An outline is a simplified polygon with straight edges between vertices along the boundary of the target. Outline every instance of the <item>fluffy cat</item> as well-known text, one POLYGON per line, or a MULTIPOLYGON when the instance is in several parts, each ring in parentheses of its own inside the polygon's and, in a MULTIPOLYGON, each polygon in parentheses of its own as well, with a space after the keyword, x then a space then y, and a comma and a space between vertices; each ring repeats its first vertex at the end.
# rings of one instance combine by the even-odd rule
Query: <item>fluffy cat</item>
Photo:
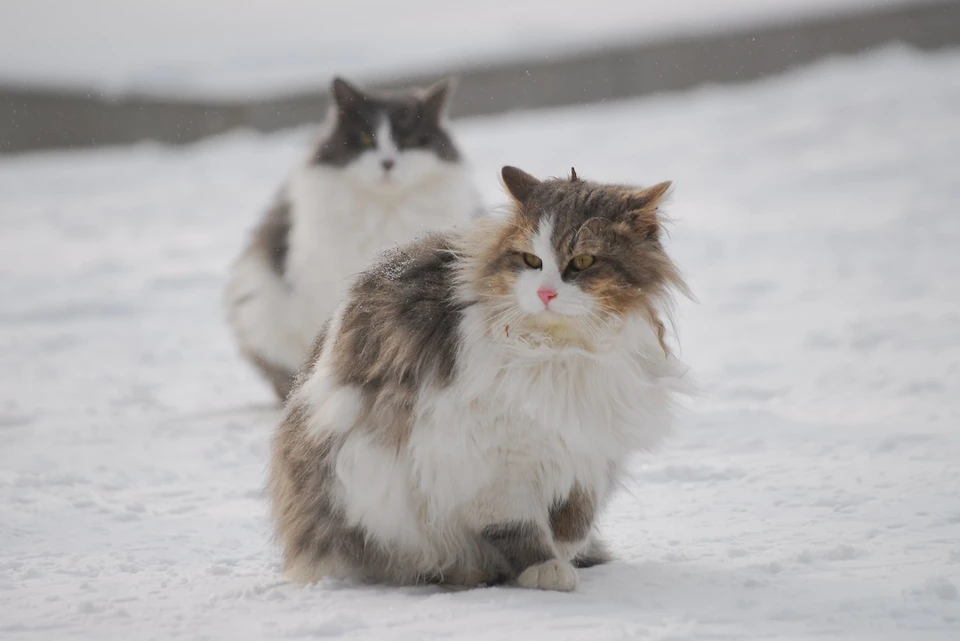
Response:
POLYGON ((375 267, 361 275, 316 342, 273 441, 270 486, 273 513, 288 575, 306 582, 332 577, 397 584, 433 582, 470 586, 510 582, 530 589, 573 590, 581 568, 608 561, 608 552, 595 531, 595 521, 620 481, 629 454, 656 446, 670 430, 672 401, 685 390, 684 368, 667 349, 661 317, 673 290, 686 291, 682 278, 662 246, 658 206, 670 183, 644 189, 584 181, 578 178, 540 180, 509 166, 501 174, 514 205, 509 215, 476 219, 465 231, 431 235, 385 254, 375 267))
POLYGON ((348 278, 363 270, 379 252, 415 237, 422 230, 467 220, 481 205, 467 168, 446 127, 445 112, 454 85, 448 80, 422 91, 387 96, 365 93, 338 78, 331 85, 334 104, 326 123, 326 132, 309 160, 294 171, 233 268, 226 296, 228 319, 243 353, 273 386, 280 399, 287 396, 295 375, 321 325, 341 297, 348 278))

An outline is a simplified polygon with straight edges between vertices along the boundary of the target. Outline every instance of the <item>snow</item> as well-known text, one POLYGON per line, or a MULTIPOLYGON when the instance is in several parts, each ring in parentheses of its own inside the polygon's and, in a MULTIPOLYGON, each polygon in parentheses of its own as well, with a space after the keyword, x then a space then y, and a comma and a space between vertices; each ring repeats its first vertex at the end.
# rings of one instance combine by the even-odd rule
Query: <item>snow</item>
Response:
POLYGON ((603 524, 619 560, 582 572, 579 591, 565 595, 503 588, 458 592, 436 588, 396 589, 331 582, 300 589, 280 576, 262 493, 270 433, 277 417, 269 391, 237 355, 218 308, 227 267, 281 177, 310 143, 307 130, 269 136, 242 133, 176 149, 149 145, 83 152, 49 152, 0 159, 0 354, 0 639, 232 638, 473 639, 957 639, 960 628, 960 214, 960 49, 930 56, 889 48, 861 58, 832 61, 760 83, 606 105, 519 114, 461 124, 461 138, 488 198, 500 201, 496 172, 506 162, 540 174, 565 174, 573 164, 582 177, 645 183, 674 179, 672 250, 701 302, 680 305, 681 348, 703 387, 665 451, 640 459, 603 524))
POLYGON ((445 71, 463 66, 515 59, 519 56, 551 57, 619 42, 642 41, 664 36, 695 35, 761 23, 920 3, 926 0, 723 0, 704 2, 700 0, 593 0, 588 4, 542 0, 486 0, 482 2, 353 0, 220 0, 151 2, 122 0, 4 0, 0 9, 0 82, 47 86, 63 86, 114 93, 129 91, 168 95, 240 98, 322 87, 337 73, 363 78, 383 78, 399 72, 445 71))

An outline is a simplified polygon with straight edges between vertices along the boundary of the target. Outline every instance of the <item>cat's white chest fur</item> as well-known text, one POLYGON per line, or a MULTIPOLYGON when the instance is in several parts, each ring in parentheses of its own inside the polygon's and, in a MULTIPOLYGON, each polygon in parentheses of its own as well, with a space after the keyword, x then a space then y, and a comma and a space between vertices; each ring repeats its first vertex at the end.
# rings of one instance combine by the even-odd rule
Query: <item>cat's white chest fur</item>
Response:
MULTIPOLYGON (((485 342, 467 346, 455 384, 430 400, 430 410, 422 415, 422 429, 411 442, 411 452, 422 471, 432 461, 436 477, 430 495, 461 494, 448 497, 454 506, 485 487, 501 486, 510 493, 514 480, 533 495, 516 497, 521 501, 534 501, 542 504, 564 499, 575 483, 597 490, 598 496, 606 496, 612 465, 619 465, 630 452, 657 446, 670 429, 669 399, 672 395, 671 385, 650 371, 644 358, 630 349, 616 349, 600 358, 575 352, 559 357, 534 348, 494 347, 485 342), (476 478, 463 478, 465 469, 473 470, 476 478)), ((468 311, 464 324, 466 333, 474 323, 468 311)), ((648 328, 638 326, 632 333, 649 332, 648 328)))
MULTIPOLYGON (((349 518, 385 540, 395 541, 433 557, 458 527, 481 528, 492 523, 526 520, 537 514, 546 528, 550 506, 565 499, 575 484, 605 501, 624 459, 636 451, 656 447, 671 428, 670 400, 681 385, 682 367, 675 361, 656 362, 630 349, 614 350, 602 358, 575 354, 560 358, 531 349, 526 355, 483 341, 465 345, 456 382, 442 390, 422 393, 411 438, 404 449, 394 452, 349 440, 337 471, 345 486, 349 518)), ((640 324, 624 333, 627 341, 641 339, 652 355, 660 349, 650 328, 640 324)), ((471 319, 469 309, 464 324, 465 336, 481 321, 471 319)), ((443 564, 443 558, 427 560, 443 564)))

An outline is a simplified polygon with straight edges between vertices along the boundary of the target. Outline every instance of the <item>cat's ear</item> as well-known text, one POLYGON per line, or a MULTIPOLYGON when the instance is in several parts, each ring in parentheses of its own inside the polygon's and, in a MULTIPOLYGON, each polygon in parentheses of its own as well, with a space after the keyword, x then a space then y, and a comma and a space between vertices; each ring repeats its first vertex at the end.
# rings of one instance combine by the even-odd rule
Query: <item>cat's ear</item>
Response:
POLYGON ((436 83, 424 91, 422 101, 427 116, 437 123, 446 117, 449 107, 450 100, 457 86, 457 79, 454 77, 450 77, 436 83))
POLYGON ((518 203, 525 203, 533 191, 540 183, 538 179, 531 175, 515 167, 509 166, 504 166, 501 171, 501 175, 503 182, 509 193, 518 203))
POLYGON ((340 77, 335 77, 331 86, 331 92, 338 107, 342 110, 347 110, 356 106, 364 100, 364 96, 361 91, 340 77))
POLYGON ((672 181, 665 181, 647 188, 633 190, 627 195, 627 199, 632 209, 655 209, 662 201, 672 185, 672 181))
POLYGON ((646 238, 657 240, 660 235, 661 223, 657 208, 672 185, 671 181, 665 181, 648 188, 634 190, 627 195, 626 199, 631 210, 631 216, 635 230, 646 238))

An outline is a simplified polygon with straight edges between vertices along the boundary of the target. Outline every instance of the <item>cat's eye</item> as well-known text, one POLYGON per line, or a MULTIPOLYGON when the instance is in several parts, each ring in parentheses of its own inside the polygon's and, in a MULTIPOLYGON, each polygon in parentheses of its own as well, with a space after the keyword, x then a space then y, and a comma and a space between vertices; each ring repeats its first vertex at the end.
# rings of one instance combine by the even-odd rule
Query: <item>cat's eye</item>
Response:
POLYGON ((416 115, 414 111, 407 107, 401 107, 394 112, 394 121, 401 126, 408 127, 413 124, 416 119, 416 115))
POLYGON ((360 146, 364 148, 370 148, 375 146, 375 140, 373 135, 366 132, 362 132, 359 137, 360 146))
POLYGON ((574 256, 569 265, 574 271, 582 271, 587 269, 595 263, 595 257, 588 254, 579 254, 581 255, 574 256))
POLYGON ((542 269, 542 260, 537 256, 533 254, 529 253, 523 253, 522 257, 525 264, 532 269, 542 269))

